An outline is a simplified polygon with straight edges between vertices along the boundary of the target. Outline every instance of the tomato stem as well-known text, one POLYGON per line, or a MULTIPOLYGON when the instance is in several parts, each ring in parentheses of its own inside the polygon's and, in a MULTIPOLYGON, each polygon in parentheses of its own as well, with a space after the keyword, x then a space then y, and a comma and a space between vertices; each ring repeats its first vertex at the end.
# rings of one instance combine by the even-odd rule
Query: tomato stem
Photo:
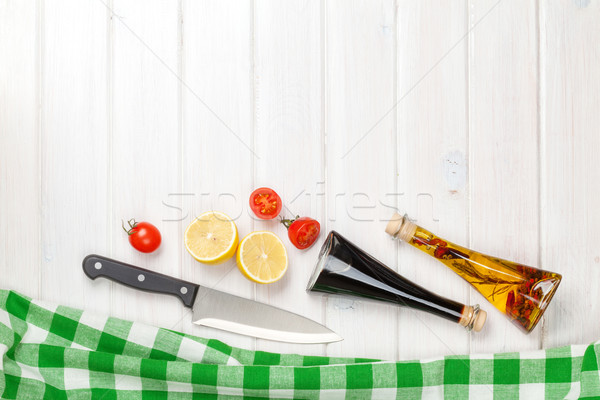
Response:
POLYGON ((298 214, 295 218, 291 219, 285 219, 282 217, 280 217, 281 221, 280 221, 288 230, 293 223, 294 222, 299 218, 300 218, 298 214))
POLYGON ((122 227, 125 232, 129 235, 131 235, 133 234, 132 230, 135 228, 138 223, 136 222, 134 218, 131 219, 127 221, 130 228, 129 227, 129 231, 124 225, 124 221, 122 219, 122 227))

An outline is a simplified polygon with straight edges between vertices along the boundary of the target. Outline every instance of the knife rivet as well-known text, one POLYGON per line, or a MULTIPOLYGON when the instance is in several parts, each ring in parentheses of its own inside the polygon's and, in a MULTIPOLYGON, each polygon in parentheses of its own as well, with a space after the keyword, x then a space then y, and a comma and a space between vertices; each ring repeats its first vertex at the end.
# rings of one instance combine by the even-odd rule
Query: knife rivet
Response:
POLYGON ((96 262, 94 265, 95 269, 100 270, 102 268, 102 264, 100 262, 96 262))
POLYGON ((182 294, 186 294, 188 291, 187 287, 183 286, 185 287, 181 287, 180 291, 182 294))
POLYGON ((141 275, 138 275, 138 281, 143 282, 145 280, 145 276, 143 274, 139 274, 141 275))

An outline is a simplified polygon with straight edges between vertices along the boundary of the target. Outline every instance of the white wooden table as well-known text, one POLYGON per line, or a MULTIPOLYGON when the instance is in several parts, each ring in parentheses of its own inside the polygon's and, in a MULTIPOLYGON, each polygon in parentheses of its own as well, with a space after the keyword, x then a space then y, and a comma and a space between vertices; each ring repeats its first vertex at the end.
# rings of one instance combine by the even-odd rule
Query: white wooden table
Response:
POLYGON ((68 0, 0 0, 0 287, 58 303, 223 340, 232 345, 271 351, 400 359, 472 352, 518 351, 600 339, 600 215, 598 155, 600 151, 600 0, 519 1, 515 0, 426 1, 264 0, 246 1, 68 0), (174 298, 142 293, 103 280, 89 281, 81 271, 81 260, 88 253, 98 253, 281 307, 321 321, 346 339, 331 345, 291 345, 254 339, 190 325, 190 313, 174 298), (407 212, 423 226, 454 242, 491 254, 559 272, 565 277, 541 324, 527 337, 450 270, 414 249, 389 240, 383 230, 394 209, 407 212), (459 326, 433 316, 373 303, 308 295, 303 291, 326 233, 333 228, 405 276, 442 295, 469 304, 480 303, 490 315, 484 332, 470 335, 459 326), (241 235, 260 229, 274 230, 288 245, 291 267, 282 281, 269 286, 256 286, 241 276, 232 261, 220 266, 200 265, 187 254, 182 243, 183 230, 196 214, 213 208, 234 216, 241 235), (301 253, 289 245, 283 226, 253 220, 248 213, 248 194, 262 185, 275 188, 286 202, 285 215, 308 215, 320 219, 323 233, 314 247, 301 253), (130 248, 120 220, 135 217, 158 225, 164 240, 158 253, 144 256, 130 248))

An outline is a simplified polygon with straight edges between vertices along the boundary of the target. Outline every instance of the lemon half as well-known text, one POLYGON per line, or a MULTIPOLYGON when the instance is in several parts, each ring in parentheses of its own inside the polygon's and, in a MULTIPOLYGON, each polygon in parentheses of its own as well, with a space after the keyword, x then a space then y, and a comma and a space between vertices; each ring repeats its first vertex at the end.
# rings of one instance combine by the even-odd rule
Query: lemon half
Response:
POLYGON ((250 280, 257 283, 266 284, 275 282, 282 278, 287 270, 288 264, 287 252, 282 242, 276 234, 266 231, 257 231, 249 234, 242 240, 239 246, 236 258, 238 267, 244 276, 250 280))
POLYGON ((200 262, 208 264, 218 264, 224 262, 232 257, 235 253, 238 242, 238 235, 237 228, 232 219, 223 213, 214 211, 209 211, 198 216, 187 228, 185 232, 185 245, 187 250, 194 258, 200 262))

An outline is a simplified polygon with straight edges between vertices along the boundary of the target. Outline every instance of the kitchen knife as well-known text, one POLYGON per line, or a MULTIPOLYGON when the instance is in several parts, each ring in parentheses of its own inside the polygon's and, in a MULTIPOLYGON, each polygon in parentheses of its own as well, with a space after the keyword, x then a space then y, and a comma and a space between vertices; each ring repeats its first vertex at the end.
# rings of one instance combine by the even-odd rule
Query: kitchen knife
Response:
POLYGON ((343 340, 337 334, 320 324, 297 314, 268 305, 205 287, 98 255, 89 255, 83 259, 83 269, 86 275, 92 279, 103 277, 139 290, 175 295, 180 298, 184 305, 193 309, 192 323, 203 325, 245 335, 277 341, 299 343, 325 343, 343 340))

